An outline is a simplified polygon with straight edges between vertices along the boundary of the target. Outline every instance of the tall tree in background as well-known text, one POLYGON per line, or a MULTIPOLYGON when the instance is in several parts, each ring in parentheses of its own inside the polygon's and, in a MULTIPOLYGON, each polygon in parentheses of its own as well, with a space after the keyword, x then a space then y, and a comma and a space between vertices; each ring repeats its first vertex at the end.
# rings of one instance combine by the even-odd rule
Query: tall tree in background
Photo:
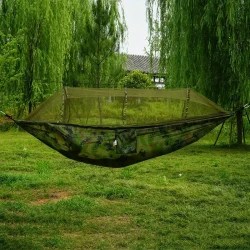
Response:
POLYGON ((84 71, 85 72, 84 68, 84 64, 86 59, 86 50, 84 44, 85 44, 86 28, 86 21, 91 13, 91 0, 72 0, 71 3, 73 3, 71 15, 71 24, 70 28, 71 36, 71 40, 69 48, 69 53, 66 54, 65 63, 65 69, 63 79, 63 84, 67 86, 77 87, 83 85, 82 76, 84 71))
POLYGON ((22 75, 19 70, 17 70, 19 63, 19 56, 17 52, 18 43, 17 45, 18 38, 14 38, 10 35, 4 35, 4 33, 0 32, 0 96, 1 108, 16 107, 18 104, 18 100, 20 100, 21 94, 18 90, 14 93, 14 87, 16 82, 20 81, 22 79, 22 75), (12 95, 5 94, 13 91, 12 95))
MULTIPOLYGON (((68 1, 54 0, 2 0, 0 8, 0 18, 2 37, 11 37, 17 40, 15 49, 17 52, 18 63, 15 67, 17 72, 22 75, 22 79, 17 79, 13 82, 8 82, 12 85, 7 87, 8 81, 4 85, 6 94, 11 96, 16 93, 23 93, 20 102, 28 107, 28 112, 31 112, 36 102, 41 96, 58 88, 61 83, 64 70, 64 64, 65 54, 68 49, 70 38, 70 34, 69 30, 70 20, 69 16, 70 10, 70 6, 68 1)), ((10 41, 6 40, 1 42, 3 47, 10 41)))
POLYGON ((10 106, 19 104, 18 109, 22 111, 26 109, 29 113, 41 101, 64 84, 71 86, 100 87, 116 87, 122 75, 125 58, 118 53, 120 45, 124 40, 126 27, 123 16, 123 11, 119 0, 43 0, 0 0, 0 91, 9 101, 10 106))
MULTIPOLYGON (((200 0, 147 0, 148 6, 149 27, 152 35, 155 31, 154 23, 157 22, 159 26, 158 35, 160 38, 160 57, 161 69, 167 73, 167 86, 190 86, 200 91, 213 100, 228 109, 238 109, 249 101, 250 83, 250 0, 237 0, 233 1, 223 0, 210 0, 206 1, 200 0)), ((238 136, 238 143, 242 143, 242 112, 238 112, 237 118, 238 136)))
POLYGON ((69 56, 66 60, 66 68, 64 76, 64 84, 70 86, 101 87, 116 87, 118 81, 123 75, 123 66, 125 59, 125 57, 119 54, 119 48, 123 41, 124 41, 126 26, 123 15, 123 11, 119 1, 115 0, 110 1, 104 0, 74 0, 75 2, 74 10, 72 12, 72 24, 71 28, 72 34, 72 38, 69 56))
POLYGON ((119 53, 120 45, 124 41, 126 26, 123 16, 119 0, 92 0, 92 5, 90 11, 91 11, 86 20, 86 31, 81 51, 85 56, 85 73, 86 81, 94 87, 114 87, 117 85, 119 77, 119 72, 121 72, 123 62, 122 57, 119 53))

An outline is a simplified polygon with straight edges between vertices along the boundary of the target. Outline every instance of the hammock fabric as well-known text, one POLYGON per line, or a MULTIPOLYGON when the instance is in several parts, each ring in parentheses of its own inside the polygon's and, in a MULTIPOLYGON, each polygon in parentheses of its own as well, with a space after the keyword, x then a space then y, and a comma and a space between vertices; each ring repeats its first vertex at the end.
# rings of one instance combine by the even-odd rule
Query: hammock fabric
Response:
POLYGON ((110 167, 123 167, 152 158, 172 152, 198 140, 218 125, 234 114, 227 112, 211 101, 194 91, 189 89, 167 90, 147 90, 129 89, 125 90, 70 88, 64 88, 43 103, 24 120, 14 120, 18 125, 50 147, 69 158, 91 164, 110 167))

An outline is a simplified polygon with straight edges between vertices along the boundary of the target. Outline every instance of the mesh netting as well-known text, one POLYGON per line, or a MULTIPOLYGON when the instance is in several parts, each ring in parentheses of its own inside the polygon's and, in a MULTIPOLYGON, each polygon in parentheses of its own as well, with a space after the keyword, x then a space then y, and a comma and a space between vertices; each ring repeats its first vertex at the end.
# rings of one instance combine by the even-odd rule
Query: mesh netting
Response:
POLYGON ((205 97, 190 89, 160 90, 138 89, 94 89, 74 88, 68 87, 59 91, 44 102, 25 119, 29 121, 39 121, 74 124, 93 126, 112 126, 141 125, 165 122, 180 119, 187 119, 202 116, 210 116, 225 112, 223 109, 205 97))

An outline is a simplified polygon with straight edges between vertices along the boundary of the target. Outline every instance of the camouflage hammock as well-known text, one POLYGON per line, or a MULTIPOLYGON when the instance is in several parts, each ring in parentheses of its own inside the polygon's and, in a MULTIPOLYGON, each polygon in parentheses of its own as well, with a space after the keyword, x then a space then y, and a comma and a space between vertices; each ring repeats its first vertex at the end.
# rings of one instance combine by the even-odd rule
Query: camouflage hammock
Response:
POLYGON ((18 125, 47 145, 69 158, 91 164, 110 167, 123 167, 175 151, 198 140, 218 125, 234 114, 227 112, 205 97, 190 89, 160 90, 149 90, 129 89, 125 90, 113 89, 95 89, 73 88, 68 87, 59 91, 44 102, 24 120, 14 120, 18 125))

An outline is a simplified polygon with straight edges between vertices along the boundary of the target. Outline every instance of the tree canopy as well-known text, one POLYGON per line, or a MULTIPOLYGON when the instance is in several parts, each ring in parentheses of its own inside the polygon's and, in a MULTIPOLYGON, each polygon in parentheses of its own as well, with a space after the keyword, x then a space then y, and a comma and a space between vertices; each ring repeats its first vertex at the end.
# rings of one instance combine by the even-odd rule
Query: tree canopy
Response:
POLYGON ((167 1, 163 0, 147 0, 148 6, 148 14, 151 44, 155 43, 155 33, 157 33, 159 41, 157 42, 159 51, 161 68, 167 74, 167 81, 166 86, 190 86, 197 89, 216 102, 229 109, 237 109, 249 101, 250 85, 250 18, 250 0, 238 0, 234 1, 222 0, 210 0, 206 1, 200 0, 171 0, 167 1))
POLYGON ((70 1, 54 0, 1 0, 0 5, 0 90, 3 96, 0 100, 8 100, 8 105, 16 108, 20 111, 28 110, 29 112, 41 101, 53 92, 64 85, 70 86, 113 87, 117 86, 118 79, 122 78, 124 58, 118 54, 120 44, 124 41, 126 28, 120 1, 114 0, 74 0, 70 1))
POLYGON ((3 35, 2 46, 9 44, 9 39, 5 39, 11 37, 16 43, 12 43, 18 63, 12 66, 16 68, 16 73, 20 74, 20 78, 13 81, 6 81, 4 84, 5 93, 11 97, 17 93, 21 94, 19 102, 25 106, 28 105, 29 112, 33 109, 36 99, 58 87, 62 80, 64 68, 64 59, 69 43, 69 5, 67 1, 53 0, 47 0, 43 1, 35 0, 1 0, 0 16, 1 30, 3 35))
POLYGON ((123 71, 123 65, 125 58, 119 54, 120 46, 124 41, 125 37, 126 27, 120 2, 116 0, 89 0, 91 1, 76 0, 78 4, 74 12, 74 22, 72 28, 73 37, 71 48, 71 56, 69 65, 69 69, 66 73, 64 81, 66 85, 75 86, 100 87, 116 87, 118 80, 122 77, 123 71))

